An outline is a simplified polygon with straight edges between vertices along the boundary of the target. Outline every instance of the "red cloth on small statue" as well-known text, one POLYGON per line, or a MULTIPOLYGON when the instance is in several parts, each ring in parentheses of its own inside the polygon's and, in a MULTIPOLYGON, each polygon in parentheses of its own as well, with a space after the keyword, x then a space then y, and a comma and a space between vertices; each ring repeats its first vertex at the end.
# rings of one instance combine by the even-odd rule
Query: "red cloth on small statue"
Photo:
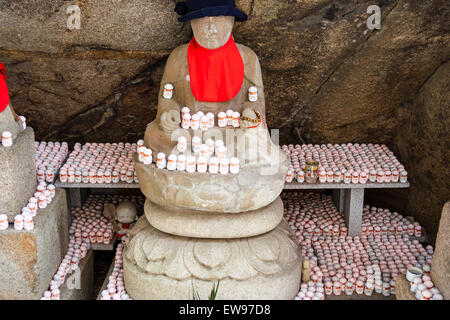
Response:
POLYGON ((0 65, 0 112, 4 111, 8 105, 9 101, 9 97, 8 88, 5 79, 7 79, 6 75, 6 71, 4 66, 1 62, 0 65))
MULTIPOLYGON (((121 226, 121 230, 126 229, 130 229, 131 227, 131 223, 122 223, 121 226)), ((120 232, 119 234, 120 229, 119 231, 115 233, 116 238, 121 239, 125 234, 126 233, 121 234, 120 232)))
POLYGON ((228 101, 234 98, 240 90, 244 80, 244 62, 231 34, 226 44, 217 49, 208 49, 200 46, 193 36, 188 48, 188 59, 190 78, 190 84, 191 90, 194 96, 198 101, 211 102, 223 102, 228 101))

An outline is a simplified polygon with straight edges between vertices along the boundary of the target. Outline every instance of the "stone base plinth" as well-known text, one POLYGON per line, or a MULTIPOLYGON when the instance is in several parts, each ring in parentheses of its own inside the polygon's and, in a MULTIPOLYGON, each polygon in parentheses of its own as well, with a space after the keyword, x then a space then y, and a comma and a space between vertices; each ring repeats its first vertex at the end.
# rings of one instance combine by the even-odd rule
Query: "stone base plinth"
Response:
POLYGON ((3 147, 0 143, 0 189, 2 193, 0 197, 0 214, 7 214, 9 222, 13 222, 15 215, 20 214, 22 208, 27 205, 28 200, 36 192, 37 178, 36 180, 35 159, 34 132, 31 127, 27 127, 24 131, 18 134, 11 147, 3 147))
POLYGON ((66 194, 64 189, 56 189, 56 194, 53 200, 46 209, 40 209, 34 219, 35 228, 31 231, 16 231, 11 224, 7 230, 0 231, 0 300, 9 299, 19 299, 23 300, 40 299, 43 293, 47 288, 67 250, 68 242, 68 210, 66 200, 66 194))
POLYGON ((90 300, 93 298, 94 280, 94 255, 92 250, 89 250, 85 258, 83 258, 80 262, 78 271, 75 271, 67 277, 64 283, 60 289, 60 300, 90 300))
POLYGON ((266 233, 276 228, 283 218, 283 201, 278 197, 274 202, 267 206, 257 210, 240 213, 216 213, 188 210, 171 210, 162 208, 147 199, 145 205, 145 216, 152 226, 161 231, 175 235, 188 237, 203 238, 218 238, 225 239, 249 237, 266 233))
POLYGON ((165 299, 185 300, 193 298, 194 291, 198 293, 201 299, 207 299, 214 284, 220 279, 220 284, 216 299, 220 300, 255 299, 293 299, 298 292, 301 278, 301 249, 293 240, 291 232, 284 221, 274 230, 259 236, 237 239, 199 239, 175 236, 161 232, 153 228, 143 216, 131 231, 124 253, 124 279, 127 292, 134 299, 142 300, 165 299))
MULTIPOLYGON (((172 279, 166 276, 158 275, 143 275, 135 266, 127 264, 124 268, 126 276, 126 288, 129 295, 135 300, 193 300, 193 295, 194 291, 199 294, 201 300, 207 300, 213 287, 218 281, 213 279, 209 280, 189 279, 180 281, 172 279)), ((300 279, 300 266, 292 266, 276 276, 257 276, 251 279, 242 281, 234 279, 224 279, 220 280, 219 287, 216 300, 291 300, 298 294, 300 279)))

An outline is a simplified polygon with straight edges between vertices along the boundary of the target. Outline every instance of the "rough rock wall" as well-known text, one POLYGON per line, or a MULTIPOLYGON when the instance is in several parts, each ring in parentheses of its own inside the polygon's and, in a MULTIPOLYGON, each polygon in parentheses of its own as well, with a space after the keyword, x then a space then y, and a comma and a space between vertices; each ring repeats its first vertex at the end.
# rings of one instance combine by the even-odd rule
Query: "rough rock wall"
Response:
POLYGON ((436 69, 424 83, 410 108, 410 116, 408 120, 400 129, 394 140, 394 144, 398 150, 398 154, 402 159, 410 173, 410 178, 411 185, 407 199, 406 210, 414 216, 418 217, 420 222, 424 225, 432 240, 434 240, 438 230, 441 212, 444 205, 450 198, 450 171, 449 167, 450 151, 450 62, 447 62, 436 69))
MULTIPOLYGON (((416 194, 413 190, 430 190, 429 180, 418 179, 428 174, 419 163, 410 165, 408 145, 414 138, 430 144, 435 135, 413 136, 409 139, 404 127, 414 116, 419 92, 430 78, 450 57, 449 33, 450 9, 446 0, 238 0, 238 5, 250 15, 246 23, 236 23, 234 34, 237 41, 251 47, 260 58, 265 86, 269 127, 281 129, 281 141, 285 143, 306 142, 316 143, 369 142, 386 143, 397 152, 410 171, 411 180, 418 183, 410 192, 399 192, 401 202, 416 194), (366 25, 368 5, 379 4, 382 14, 381 30, 370 31, 366 25)), ((134 141, 143 135, 145 126, 155 117, 159 84, 167 56, 173 48, 188 41, 191 36, 189 24, 176 22, 177 15, 173 11, 175 0, 96 1, 92 0, 32 0, 25 2, 2 0, 0 4, 0 60, 6 65, 10 77, 8 81, 16 110, 27 117, 38 138, 74 141, 134 141), (66 7, 77 3, 81 10, 81 30, 68 30, 66 7)), ((421 203, 409 202, 408 207, 427 228, 436 234, 441 204, 430 198, 421 203)), ((448 197, 448 187, 435 188, 440 200, 448 197)), ((415 157, 424 157, 429 150, 417 147, 415 157)), ((442 116, 437 120, 444 128, 448 127, 448 118, 442 116)), ((445 162, 439 164, 441 170, 447 170, 445 162)), ((433 169, 430 180, 438 174, 433 169)))
POLYGON ((450 202, 447 202, 443 207, 441 219, 436 241, 436 247, 431 268, 431 274, 433 282, 440 290, 446 300, 450 300, 450 241, 449 237, 450 229, 450 202))
POLYGON ((146 124, 156 115, 156 99, 165 59, 173 48, 189 40, 190 36, 189 26, 176 23, 176 14, 173 10, 174 0, 96 1, 31 0, 26 2, 7 0, 0 2, 0 60, 6 65, 9 77, 8 83, 12 94, 12 100, 16 109, 27 117, 31 126, 36 130, 36 136, 43 139, 65 139, 69 141, 133 141, 144 133, 146 124), (66 13, 67 6, 78 4, 81 14, 81 29, 67 29, 67 21, 70 15, 66 13))

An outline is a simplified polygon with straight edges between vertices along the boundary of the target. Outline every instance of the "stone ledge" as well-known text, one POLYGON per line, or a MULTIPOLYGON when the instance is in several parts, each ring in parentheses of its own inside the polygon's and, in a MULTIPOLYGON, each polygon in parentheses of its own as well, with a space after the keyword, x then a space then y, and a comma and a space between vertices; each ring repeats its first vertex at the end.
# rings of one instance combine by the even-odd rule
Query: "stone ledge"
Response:
POLYGON ((395 183, 375 183, 369 182, 364 184, 344 183, 304 183, 293 182, 289 183, 285 183, 284 190, 298 190, 321 189, 372 189, 379 188, 377 189, 390 188, 410 188, 410 182, 400 183, 401 182, 395 183))
POLYGON ((27 127, 24 131, 20 133, 14 141, 12 146, 6 148, 0 145, 0 190, 2 190, 2 195, 0 198, 0 213, 7 214, 9 222, 13 222, 15 215, 19 214, 21 210, 27 203, 30 197, 32 197, 36 190, 37 181, 36 177, 35 162, 34 132, 31 127, 27 127))
POLYGON ((25 300, 40 299, 43 293, 48 287, 50 281, 53 277, 67 250, 68 244, 68 213, 65 190, 56 188, 56 194, 50 205, 45 209, 40 209, 34 220, 35 228, 31 231, 16 231, 10 224, 9 229, 0 232, 0 300, 25 300))

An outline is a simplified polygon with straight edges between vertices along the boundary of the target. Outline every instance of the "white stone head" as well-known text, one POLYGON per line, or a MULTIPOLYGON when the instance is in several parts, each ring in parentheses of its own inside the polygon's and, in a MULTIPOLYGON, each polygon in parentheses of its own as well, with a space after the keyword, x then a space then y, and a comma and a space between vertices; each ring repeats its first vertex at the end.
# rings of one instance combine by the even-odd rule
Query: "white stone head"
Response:
POLYGON ((216 49, 222 47, 228 40, 230 38, 235 20, 235 17, 231 16, 215 16, 211 17, 205 17, 191 20, 191 25, 196 41, 203 47, 209 49, 216 49))
POLYGON ((121 223, 131 223, 135 222, 137 215, 137 210, 134 204, 130 202, 126 201, 127 202, 123 202, 118 205, 116 210, 117 220, 121 223))

